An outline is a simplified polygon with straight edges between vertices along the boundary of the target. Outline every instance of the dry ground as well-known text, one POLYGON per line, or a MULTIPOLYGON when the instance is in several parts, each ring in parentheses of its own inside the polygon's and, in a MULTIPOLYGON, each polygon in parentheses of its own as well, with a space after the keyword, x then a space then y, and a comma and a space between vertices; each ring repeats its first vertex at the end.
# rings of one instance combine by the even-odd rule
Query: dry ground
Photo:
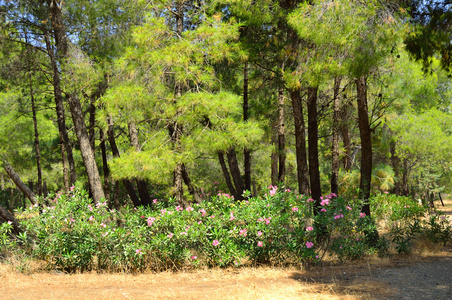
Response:
MULTIPOLYGON (((326 262, 322 265, 307 269, 285 268, 272 268, 214 269, 189 272, 130 275, 131 274, 98 274, 94 273, 69 275, 61 273, 51 273, 35 272, 29 275, 13 272, 10 265, 0 264, 0 299, 211 299, 384 299, 452 299, 452 249, 433 249, 421 244, 412 256, 379 259, 373 258, 345 264, 333 264, 326 262)), ((450 216, 452 212, 452 200, 447 200, 445 211, 450 216)))

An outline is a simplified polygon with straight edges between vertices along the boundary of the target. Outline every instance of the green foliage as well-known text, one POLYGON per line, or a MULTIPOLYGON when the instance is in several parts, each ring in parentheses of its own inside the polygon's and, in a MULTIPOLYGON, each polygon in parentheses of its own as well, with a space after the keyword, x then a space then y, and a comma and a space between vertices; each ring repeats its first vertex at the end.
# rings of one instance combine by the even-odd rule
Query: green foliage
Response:
POLYGON ((405 196, 399 196, 385 192, 386 193, 380 193, 370 198, 371 211, 375 218, 375 219, 387 222, 389 226, 396 224, 400 224, 404 227, 414 219, 418 219, 424 216, 427 212, 427 208, 417 201, 405 196))

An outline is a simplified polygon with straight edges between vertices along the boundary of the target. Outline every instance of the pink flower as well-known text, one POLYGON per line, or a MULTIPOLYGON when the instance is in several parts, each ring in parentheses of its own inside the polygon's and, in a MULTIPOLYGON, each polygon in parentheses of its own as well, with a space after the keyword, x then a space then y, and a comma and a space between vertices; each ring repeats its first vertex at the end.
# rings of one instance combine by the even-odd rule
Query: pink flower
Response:
POLYGON ((316 201, 312 198, 309 198, 308 197, 307 202, 313 202, 316 201))
POLYGON ((243 235, 245 238, 247 235, 247 229, 243 229, 239 231, 239 235, 243 235))
POLYGON ((349 206, 347 206, 346 208, 347 210, 351 210, 353 209, 349 206))
POLYGON ((168 211, 165 209, 161 209, 161 213, 164 214, 168 211))
POLYGON ((324 212, 328 211, 324 208, 323 208, 319 211, 324 212))
POLYGON ((204 216, 206 215, 206 213, 205 209, 200 209, 199 212, 203 214, 201 215, 204 216))
POLYGON ((366 216, 366 214, 362 212, 360 212, 359 215, 360 218, 362 218, 366 216))
POLYGON ((101 222, 100 226, 105 228, 106 226, 106 224, 102 223, 101 222))
POLYGON ((263 233, 260 231, 258 231, 257 234, 257 236, 262 236, 263 233))
POLYGON ((219 241, 218 240, 214 240, 212 243, 213 246, 215 246, 219 245, 219 241))
POLYGON ((292 207, 292 211, 295 212, 299 211, 298 210, 298 207, 292 207))
POLYGON ((12 221, 10 221, 6 222, 10 225, 12 224, 12 221))
POLYGON ((172 233, 170 233, 166 236, 171 239, 172 238, 174 234, 172 233))
POLYGON ((314 244, 311 242, 306 242, 306 246, 308 249, 312 247, 313 247, 314 244))
POLYGON ((329 204, 330 203, 330 199, 323 199, 320 204, 322 205, 320 206, 324 206, 329 204))
POLYGON ((183 208, 181 206, 177 206, 176 209, 176 211, 183 211, 183 208))
POLYGON ((189 212, 193 211, 193 208, 190 206, 185 209, 189 212))
POLYGON ((291 190, 289 189, 285 189, 285 192, 291 192, 291 190))
POLYGON ((145 218, 145 216, 143 215, 141 215, 141 219, 145 218))
POLYGON ((314 228, 310 226, 306 228, 306 231, 312 231, 314 228))
POLYGON ((198 257, 194 255, 192 256, 191 257, 192 260, 196 260, 197 258, 198 257))
POLYGON ((136 254, 142 254, 142 250, 140 249, 136 249, 136 254))
POLYGON ((258 247, 263 247, 263 242, 260 241, 257 243, 258 247))
POLYGON ((213 219, 214 217, 215 219, 215 215, 213 215, 209 217, 213 219))
POLYGON ((153 203, 156 204, 158 203, 157 199, 153 199, 153 203))
POLYGON ((187 232, 181 232, 180 235, 188 235, 187 232))
POLYGON ((152 226, 153 222, 154 224, 155 218, 153 217, 149 217, 147 220, 148 226, 152 226))
POLYGON ((93 221, 94 219, 94 217, 92 216, 90 216, 89 221, 93 221))

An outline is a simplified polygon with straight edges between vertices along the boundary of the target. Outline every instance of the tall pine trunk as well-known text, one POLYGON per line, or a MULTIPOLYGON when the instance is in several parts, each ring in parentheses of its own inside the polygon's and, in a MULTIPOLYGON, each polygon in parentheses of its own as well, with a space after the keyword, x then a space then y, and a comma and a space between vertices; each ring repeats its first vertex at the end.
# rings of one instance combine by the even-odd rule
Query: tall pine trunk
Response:
POLYGON ((331 193, 338 195, 339 191, 338 179, 339 177, 339 137, 340 115, 340 103, 339 94, 341 79, 340 77, 335 77, 334 81, 333 96, 333 112, 332 145, 332 164, 331 187, 331 193))
MULTIPOLYGON (((349 115, 348 113, 349 103, 346 103, 342 106, 341 111, 341 122, 340 129, 344 146, 345 152, 343 159, 344 170, 348 172, 351 170, 352 166, 352 161, 351 142, 349 128, 349 115)), ((344 98, 345 100, 345 95, 344 98)))
MULTIPOLYGON (((116 141, 114 133, 113 122, 112 117, 108 117, 108 130, 107 132, 108 138, 112 152, 114 157, 120 157, 119 149, 117 147, 116 141)), ((140 206, 141 204, 140 200, 136 194, 136 193, 131 182, 127 179, 123 179, 122 182, 125 187, 128 194, 134 206, 140 206)), ((115 192, 115 199, 117 195, 115 192)))
POLYGON ((223 151, 218 151, 218 157, 223 174, 224 178, 225 178, 226 184, 230 192, 234 198, 234 199, 238 199, 239 198, 239 194, 237 194, 237 192, 232 182, 230 174, 225 162, 224 153, 223 151))
POLYGON ((51 46, 50 39, 47 33, 44 33, 44 37, 48 54, 50 59, 52 70, 53 85, 55 104, 60 141, 60 146, 63 168, 63 179, 66 193, 69 191, 70 184, 76 181, 75 165, 72 154, 72 148, 70 144, 65 122, 65 113, 62 93, 60 85, 60 81, 59 72, 54 51, 51 46))
MULTIPOLYGON (((94 152, 92 148, 86 126, 80 101, 76 93, 72 93, 67 100, 70 108, 76 134, 80 147, 82 157, 88 177, 89 184, 93 195, 93 199, 95 203, 101 201, 105 196, 103 190, 102 185, 94 156, 94 152)), ((47 0, 48 6, 49 4, 50 15, 56 46, 61 59, 64 60, 68 54, 68 46, 67 37, 63 21, 62 8, 63 2, 58 3, 54 0, 47 0)))
MULTIPOLYGON (((321 188, 320 175, 318 153, 318 135, 317 112, 317 99, 318 87, 308 87, 308 98, 307 102, 308 114, 308 142, 309 164, 309 174, 311 190, 311 196, 315 201, 315 206, 316 208, 320 206, 321 188)), ((319 210, 315 209, 314 213, 317 213, 319 210)))
MULTIPOLYGON (((245 189, 249 191, 251 191, 251 152, 246 146, 244 149, 244 177, 245 189)), ((249 118, 249 114, 248 91, 248 62, 245 62, 244 70, 244 74, 243 97, 243 119, 245 123, 249 118)))
POLYGON ((244 187, 239 166, 236 155, 235 148, 232 148, 228 150, 227 154, 229 167, 232 179, 234 183, 235 188, 237 195, 237 200, 243 200, 243 196, 242 195, 244 191, 244 187))
POLYGON ((358 122, 360 134, 361 146, 362 151, 361 156, 361 168, 360 172, 361 176, 360 183, 359 198, 364 200, 364 205, 361 211, 367 214, 365 215, 370 215, 370 207, 368 201, 370 197, 372 166, 372 151, 371 130, 368 116, 367 95, 367 83, 365 77, 362 76, 354 80, 357 87, 357 98, 358 118, 358 122))
MULTIPOLYGON (((108 166, 107 155, 105 139, 106 139, 103 129, 99 129, 100 145, 101 150, 102 162, 104 181, 104 185, 105 197, 110 203, 111 199, 111 193, 110 195, 111 187, 111 182, 110 171, 108 166)), ((115 208, 119 208, 117 207, 115 206, 115 208)))
POLYGON ((285 143, 285 127, 284 123, 285 119, 284 104, 284 90, 282 86, 278 90, 278 183, 284 183, 285 181, 286 164, 285 143))
MULTIPOLYGON (((370 217, 371 214, 369 201, 370 196, 372 169, 372 152, 371 129, 368 115, 367 94, 367 81, 365 76, 360 77, 355 79, 357 90, 358 123, 359 127, 362 151, 361 156, 361 168, 360 172, 361 176, 360 181, 359 198, 363 200, 363 205, 361 211, 370 217)), ((365 230, 366 238, 370 245, 375 246, 378 240, 378 231, 375 229, 365 230)))
POLYGON ((40 144, 38 126, 37 121, 36 108, 33 87, 32 82, 31 71, 29 74, 30 95, 31 99, 32 112, 34 131, 35 138, 34 143, 35 150, 36 154, 37 174, 37 194, 42 197, 42 170, 41 165, 40 144))
POLYGON ((303 104, 300 92, 300 89, 290 90, 290 95, 292 102, 295 129, 296 149, 297 176, 298 185, 300 194, 308 194, 309 192, 308 165, 307 164, 306 141, 305 130, 305 125, 303 111, 303 104))
MULTIPOLYGON (((149 206, 153 205, 149 194, 147 182, 141 179, 136 179, 138 191, 141 201, 142 205, 149 206)), ((135 122, 132 121, 128 123, 128 125, 130 142, 137 152, 139 152, 140 148, 138 138, 138 133, 135 122)))

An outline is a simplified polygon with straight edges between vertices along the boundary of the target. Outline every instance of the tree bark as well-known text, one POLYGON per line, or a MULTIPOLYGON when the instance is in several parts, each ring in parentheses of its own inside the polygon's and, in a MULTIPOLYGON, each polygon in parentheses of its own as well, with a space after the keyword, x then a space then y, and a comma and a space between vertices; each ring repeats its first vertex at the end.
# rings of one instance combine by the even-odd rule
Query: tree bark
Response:
POLYGON ((96 100, 95 97, 91 97, 89 111, 89 122, 88 137, 89 135, 90 144, 93 150, 94 155, 95 153, 95 122, 96 108, 96 103, 95 105, 96 100))
POLYGON ((41 162, 40 147, 39 134, 37 121, 36 108, 33 89, 32 83, 31 72, 29 74, 30 88, 30 92, 32 111, 33 122, 34 128, 34 132, 35 138, 34 143, 36 155, 37 173, 37 193, 40 197, 42 194, 42 173, 41 162))
POLYGON ((285 127, 284 123, 285 119, 284 104, 284 90, 281 86, 278 91, 278 165, 278 182, 283 184, 285 181, 286 164, 285 143, 285 127))
POLYGON ((389 147, 390 147, 391 161, 392 166, 394 171, 395 182, 393 190, 394 195, 400 195, 400 190, 399 171, 400 158, 396 155, 396 143, 395 141, 391 141, 389 147))
POLYGON ((242 200, 244 199, 242 195, 244 191, 244 187, 243 182, 241 175, 241 174, 237 160, 236 153, 234 148, 231 148, 227 153, 229 167, 231 174, 235 187, 236 192, 238 197, 237 200, 242 200))
POLYGON ((35 194, 28 187, 25 183, 23 183, 19 176, 9 164, 8 162, 4 161, 3 162, 3 167, 6 172, 11 179, 15 184, 23 193, 30 201, 33 204, 37 204, 37 199, 35 194))
POLYGON ((198 192, 196 188, 192 183, 191 181, 186 167, 185 164, 182 164, 182 176, 185 184, 188 188, 190 195, 192 195, 194 201, 199 204, 202 202, 198 192))
POLYGON ((300 194, 309 194, 308 168, 307 163, 306 142, 305 131, 305 126, 303 112, 303 108, 302 99, 300 93, 300 89, 290 90, 290 95, 292 102, 295 129, 296 149, 297 175, 297 179, 300 194))
POLYGON ((107 155, 105 139, 104 131, 101 129, 99 130, 100 140, 100 144, 102 160, 103 171, 104 179, 104 186, 105 196, 108 201, 111 201, 111 197, 110 193, 111 189, 111 182, 110 171, 108 166, 107 155))
MULTIPOLYGON (((370 122, 369 123, 367 100, 367 81, 365 76, 360 77, 355 79, 357 90, 358 123, 359 127, 362 151, 361 156, 361 168, 360 172, 361 176, 360 181, 359 198, 363 200, 363 206, 361 211, 370 217, 371 214, 369 200, 370 196, 372 169, 372 146, 370 122)), ((376 246, 378 241, 379 235, 377 229, 373 229, 364 231, 367 242, 372 246, 376 246)))
POLYGON ((95 203, 99 203, 105 196, 102 185, 97 165, 95 159, 94 155, 94 151, 91 146, 85 123, 80 101, 74 94, 69 97, 68 101, 71 111, 72 118, 77 138, 79 142, 81 154, 85 167, 88 177, 89 184, 93 195, 93 199, 95 203))
MULTIPOLYGON (((245 189, 249 191, 251 191, 251 152, 246 146, 244 149, 244 177, 245 189)), ((243 90, 244 88, 243 101, 243 119, 245 123, 249 118, 249 114, 248 91, 248 62, 245 62, 244 71, 244 83, 243 90)))
POLYGON ((370 215, 370 207, 368 201, 370 196, 372 169, 372 151, 371 130, 368 116, 367 95, 367 84, 365 76, 354 79, 357 87, 357 97, 358 119, 362 152, 361 155, 361 168, 360 172, 361 176, 360 183, 359 198, 364 200, 364 204, 362 210, 366 215, 370 215))
MULTIPOLYGON (((148 206, 152 206, 152 201, 151 201, 146 181, 145 181, 141 179, 137 179, 136 181, 139 195, 141 200, 142 205, 148 206)), ((137 152, 140 152, 140 149, 138 137, 138 133, 135 122, 132 121, 128 123, 128 125, 130 142, 137 152)))
POLYGON ((308 98, 307 102, 308 114, 308 142, 309 164, 309 174, 311 190, 311 196, 315 201, 315 208, 314 213, 317 214, 318 212, 317 207, 321 206, 320 205, 320 198, 322 195, 321 190, 320 173, 319 169, 318 150, 318 135, 317 112, 317 97, 318 87, 308 87, 308 98))
POLYGON ((225 178, 226 184, 230 192, 234 198, 234 199, 238 199, 239 195, 238 195, 236 190, 231 180, 230 174, 228 169, 227 168, 224 157, 224 152, 222 151, 218 151, 218 157, 223 174, 224 178, 225 178))
MULTIPOLYGON (((115 135, 114 137, 113 121, 111 117, 109 117, 108 120, 108 129, 107 133, 111 149, 114 157, 120 157, 120 154, 116 144, 115 135)), ((123 178, 122 182, 125 187, 130 198, 134 206, 137 207, 141 205, 140 199, 137 196, 132 184, 129 180, 123 178)))
POLYGON ((23 232, 22 231, 18 222, 12 214, 7 211, 9 210, 7 210, 0 205, 0 218, 6 221, 10 221, 13 227, 13 230, 12 230, 15 235, 18 235, 23 232))
POLYGON ((352 162, 351 155, 352 155, 351 148, 351 142, 348 124, 349 117, 348 110, 349 105, 345 103, 342 107, 341 112, 341 126, 340 128, 344 146, 345 152, 345 154, 343 160, 344 170, 348 172, 351 170, 352 166, 352 162))
POLYGON ((333 126, 332 131, 333 129, 332 140, 332 164, 331 187, 331 193, 338 195, 339 193, 339 187, 338 183, 339 173, 339 137, 340 115, 340 102, 339 95, 341 79, 340 77, 335 77, 334 81, 333 96, 333 126))
MULTIPOLYGON (((93 199, 95 203, 100 202, 105 196, 94 156, 94 151, 91 146, 90 139, 88 134, 80 101, 75 92, 68 97, 68 103, 70 108, 76 134, 80 147, 82 157, 88 177, 89 184, 93 195, 93 199)), ((56 0, 46 0, 49 6, 50 14, 55 41, 58 52, 63 61, 68 55, 68 48, 67 37, 63 21, 62 8, 63 1, 59 6, 56 0)))
POLYGON ((50 58, 52 68, 53 76, 53 82, 54 96, 56 108, 58 129, 59 129, 60 143, 61 153, 62 157, 63 171, 63 179, 66 193, 69 191, 70 184, 76 182, 75 165, 72 155, 72 149, 70 144, 68 135, 65 123, 65 114, 63 102, 62 92, 60 86, 60 81, 59 72, 54 52, 51 46, 49 37, 45 32, 44 36, 46 44, 48 54, 50 58))

